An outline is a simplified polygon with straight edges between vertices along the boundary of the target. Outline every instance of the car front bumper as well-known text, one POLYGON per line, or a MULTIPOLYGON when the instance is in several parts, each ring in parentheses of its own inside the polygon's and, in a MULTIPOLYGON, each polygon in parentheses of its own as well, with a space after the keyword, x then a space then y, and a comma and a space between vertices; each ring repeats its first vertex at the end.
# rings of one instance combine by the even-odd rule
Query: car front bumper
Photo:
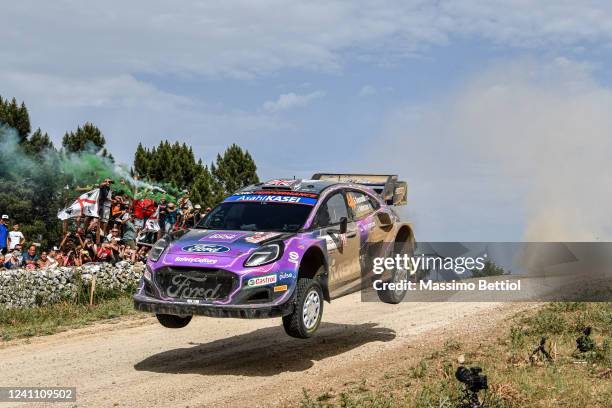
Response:
POLYGON ((172 301, 162 300, 151 297, 139 292, 133 296, 135 310, 159 314, 181 315, 179 316, 194 315, 200 315, 212 317, 243 318, 249 319, 262 318, 269 318, 287 315, 293 312, 294 305, 292 301, 288 301, 280 305, 271 306, 269 305, 218 305, 206 303, 193 304, 180 301, 172 301))

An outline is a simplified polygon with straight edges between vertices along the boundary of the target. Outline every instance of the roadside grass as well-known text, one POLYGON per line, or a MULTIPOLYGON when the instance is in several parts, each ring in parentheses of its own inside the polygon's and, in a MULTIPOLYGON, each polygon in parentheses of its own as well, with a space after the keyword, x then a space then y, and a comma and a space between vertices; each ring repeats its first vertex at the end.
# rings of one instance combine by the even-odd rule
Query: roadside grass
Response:
POLYGON ((84 326, 95 322, 138 313, 134 310, 131 292, 111 291, 96 291, 94 306, 88 306, 88 290, 84 286, 75 300, 68 300, 50 305, 23 309, 8 309, 0 307, 0 338, 4 341, 19 338, 53 334, 62 331, 84 326))
POLYGON ((458 407, 463 387, 453 376, 458 365, 481 367, 489 382, 489 391, 479 393, 485 407, 494 408, 539 407, 612 407, 612 303, 589 303, 569 302, 547 304, 537 309, 519 313, 490 334, 475 333, 473 338, 450 339, 441 347, 433 351, 416 363, 399 360, 397 366, 381 375, 373 376, 354 384, 348 384, 339 390, 330 389, 317 397, 306 389, 299 405, 303 408, 340 407, 390 407, 449 408, 458 407), (585 326, 591 327, 596 346, 594 350, 580 354, 576 348, 576 340, 585 326), (546 340, 545 348, 554 360, 550 361, 540 353, 533 354, 543 336, 546 340))

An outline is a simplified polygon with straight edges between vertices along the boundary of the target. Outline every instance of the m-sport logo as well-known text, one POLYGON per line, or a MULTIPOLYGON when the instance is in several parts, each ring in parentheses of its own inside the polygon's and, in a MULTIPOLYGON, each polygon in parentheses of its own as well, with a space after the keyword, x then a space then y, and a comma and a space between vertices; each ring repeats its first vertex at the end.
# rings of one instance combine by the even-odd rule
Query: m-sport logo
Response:
POLYGON ((192 245, 186 246, 181 249, 184 251, 194 253, 218 253, 229 252, 230 248, 221 245, 209 244, 196 244, 192 245))

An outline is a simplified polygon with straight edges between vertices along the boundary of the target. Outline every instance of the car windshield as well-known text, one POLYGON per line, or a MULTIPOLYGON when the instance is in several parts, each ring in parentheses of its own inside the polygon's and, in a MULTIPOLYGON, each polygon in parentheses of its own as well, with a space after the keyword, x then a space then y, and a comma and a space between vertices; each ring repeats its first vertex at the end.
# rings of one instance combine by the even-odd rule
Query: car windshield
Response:
POLYGON ((216 207, 198 224, 197 228, 225 230, 273 231, 280 232, 294 232, 299 230, 304 224, 309 214, 313 207, 309 205, 263 202, 225 202, 216 207))

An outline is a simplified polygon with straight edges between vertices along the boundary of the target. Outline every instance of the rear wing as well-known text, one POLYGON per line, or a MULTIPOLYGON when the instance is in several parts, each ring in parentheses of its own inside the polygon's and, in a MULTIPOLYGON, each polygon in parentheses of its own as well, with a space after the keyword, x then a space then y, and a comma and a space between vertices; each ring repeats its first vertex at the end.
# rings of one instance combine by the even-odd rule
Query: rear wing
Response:
POLYGON ((351 183, 363 185, 372 189, 382 197, 388 205, 406 205, 407 201, 407 183, 404 181, 399 181, 397 175, 354 174, 315 173, 312 177, 313 180, 329 180, 346 183, 351 183))

